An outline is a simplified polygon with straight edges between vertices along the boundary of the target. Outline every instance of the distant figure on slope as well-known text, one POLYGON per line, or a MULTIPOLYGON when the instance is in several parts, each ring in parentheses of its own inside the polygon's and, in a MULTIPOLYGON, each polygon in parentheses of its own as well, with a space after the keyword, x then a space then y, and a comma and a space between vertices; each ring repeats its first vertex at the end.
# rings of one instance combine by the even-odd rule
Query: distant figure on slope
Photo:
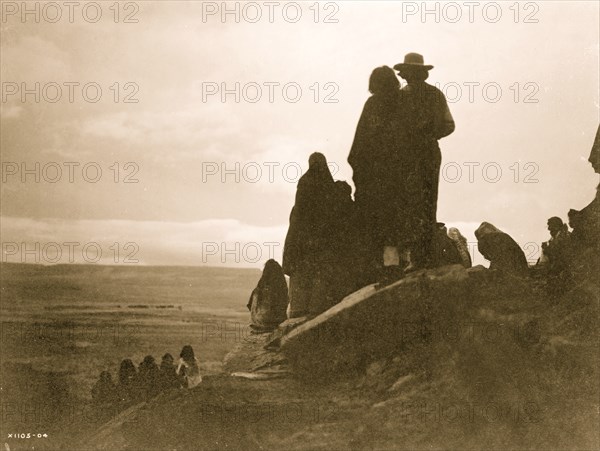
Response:
POLYGON ((193 388, 203 381, 199 370, 199 362, 195 357, 193 349, 190 345, 185 345, 182 349, 176 372, 178 376, 183 380, 182 385, 186 388, 193 388))
POLYGON ((147 355, 141 363, 138 368, 137 385, 143 400, 148 400, 156 396, 160 392, 159 379, 159 368, 154 359, 151 355, 147 355))
POLYGON ((173 389, 181 387, 181 383, 180 379, 177 374, 173 356, 169 352, 163 355, 160 366, 159 386, 162 391, 166 390, 173 389))
POLYGON ((431 266, 432 262, 431 246, 436 233, 438 192, 441 161, 442 155, 437 141, 451 134, 455 129, 455 124, 444 95, 439 89, 425 82, 433 66, 424 64, 423 56, 416 53, 408 53, 404 58, 404 62, 394 66, 399 76, 407 81, 407 85, 400 90, 400 101, 398 109, 403 127, 407 131, 403 136, 404 174, 401 183, 405 184, 410 205, 406 212, 409 230, 416 232, 416 236, 411 245, 411 264, 406 271, 431 266))
POLYGON ((117 401, 116 391, 116 387, 112 379, 112 375, 107 371, 102 371, 99 376, 99 380, 96 382, 91 391, 92 399, 95 405, 99 406, 108 407, 113 405, 113 403, 117 401))
POLYGON ((118 376, 119 382, 117 389, 117 391, 120 402, 126 405, 137 399, 136 388, 135 384, 137 376, 137 370, 131 359, 125 359, 121 362, 118 376))
POLYGON ((472 260, 469 249, 468 245, 467 240, 460 232, 457 228, 451 227, 448 232, 448 236, 454 243, 459 254, 461 260, 461 264, 466 268, 470 268, 472 265, 472 260))
POLYGON ((320 153, 312 153, 309 159, 309 169, 299 180, 296 194, 295 203, 290 216, 290 224, 285 242, 283 256, 283 270, 290 278, 289 296, 290 300, 289 317, 292 318, 319 314, 334 303, 330 287, 335 283, 332 268, 336 261, 335 250, 335 220, 334 215, 336 198, 334 181, 327 164, 325 156, 320 153))
POLYGON ((247 305, 248 309, 251 313, 251 328, 253 332, 259 333, 271 331, 286 319, 286 311, 288 303, 288 289, 283 270, 277 261, 270 259, 265 264, 262 275, 258 283, 257 287, 253 290, 247 305))
POLYGON ((527 274, 528 270, 528 264, 524 253, 518 244, 507 234, 498 229, 490 223, 483 222, 475 232, 475 235, 478 241, 478 247, 479 251, 486 259, 490 261, 490 270, 497 270, 502 272, 523 275, 527 274))

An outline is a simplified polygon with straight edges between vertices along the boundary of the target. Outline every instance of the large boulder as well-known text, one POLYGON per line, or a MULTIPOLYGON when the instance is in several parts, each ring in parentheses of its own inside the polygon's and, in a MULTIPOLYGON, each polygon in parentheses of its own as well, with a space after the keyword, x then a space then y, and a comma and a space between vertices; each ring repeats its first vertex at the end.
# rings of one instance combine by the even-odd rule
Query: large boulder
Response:
POLYGON ((469 299, 470 287, 469 272, 461 265, 451 265, 433 270, 415 272, 392 284, 379 289, 374 285, 370 285, 348 296, 341 302, 317 317, 297 327, 281 339, 281 348, 292 364, 295 370, 305 377, 316 378, 331 376, 338 378, 351 375, 363 370, 367 363, 392 354, 405 344, 422 339, 424 334, 432 333, 430 325, 454 323, 465 302, 469 299))

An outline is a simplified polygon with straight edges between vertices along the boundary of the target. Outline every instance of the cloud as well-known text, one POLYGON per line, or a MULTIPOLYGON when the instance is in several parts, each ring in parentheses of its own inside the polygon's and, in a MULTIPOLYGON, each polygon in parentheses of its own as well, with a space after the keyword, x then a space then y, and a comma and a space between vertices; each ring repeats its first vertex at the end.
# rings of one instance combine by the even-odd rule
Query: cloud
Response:
POLYGON ((19 33, 16 28, 14 32, 3 31, 2 56, 3 62, 0 72, 3 82, 29 82, 29 87, 35 82, 61 81, 66 76, 71 73, 71 56, 69 52, 58 44, 41 36, 19 33))
POLYGON ((2 248, 2 261, 50 264, 61 263, 137 264, 146 265, 197 265, 251 267, 262 267, 268 258, 281 259, 287 225, 262 227, 245 224, 235 219, 213 219, 187 223, 154 221, 35 219, 5 216, 1 218, 2 248))
POLYGON ((438 217, 444 222, 489 220, 521 242, 546 240, 545 219, 588 204, 598 180, 586 160, 598 123, 598 5, 593 2, 574 3, 566 9, 549 1, 540 6, 540 23, 515 23, 506 3, 500 24, 484 21, 479 7, 474 23, 470 23, 464 8, 461 23, 423 22, 418 14, 403 22, 401 3, 378 2, 366 8, 362 2, 340 2, 339 23, 315 23, 309 3, 303 6, 303 20, 295 24, 282 20, 280 7, 274 24, 264 18, 257 24, 200 20, 203 2, 140 2, 139 24, 113 23, 109 10, 101 22, 92 24, 79 20, 75 24, 21 23, 16 16, 1 26, 2 81, 100 83, 105 94, 100 102, 21 103, 18 95, 2 106, 2 161, 46 163, 52 161, 98 162, 105 171, 100 183, 22 183, 15 175, 2 188, 2 211, 13 218, 30 217, 47 225, 23 223, 22 231, 12 230, 11 241, 45 239, 90 240, 89 233, 121 243, 140 239, 139 257, 145 262, 198 264, 203 241, 225 242, 229 239, 265 241, 276 235, 280 241, 285 233, 272 224, 286 224, 293 201, 297 178, 295 164, 283 173, 284 164, 297 163, 304 172, 310 152, 321 151, 339 168, 334 177, 351 181, 352 174, 346 160, 367 92, 368 77, 374 67, 398 63, 408 51, 418 51, 435 66, 429 82, 462 86, 462 98, 450 106, 457 123, 456 133, 441 142, 443 162, 500 162, 504 173, 498 184, 483 181, 480 167, 472 184, 465 173, 459 183, 441 182, 438 217), (234 102, 231 94, 223 104, 218 94, 203 102, 202 87, 206 81, 231 88, 235 83, 296 82, 304 92, 298 104, 285 102, 278 87, 275 102, 234 102), (112 183, 113 163, 135 162, 140 169, 137 184, 112 183), (138 104, 114 103, 110 86, 134 81, 139 87, 138 104), (242 165, 242 178, 215 174, 203 183, 203 163, 242 165), (499 83, 504 93, 498 104, 484 101, 481 87, 488 82, 499 83), (527 162, 539 164, 539 184, 524 183, 527 162), (260 182, 247 181, 254 173, 243 173, 243 165, 254 161, 263 169, 260 182), (335 83, 337 103, 324 103, 326 83, 335 83), (534 96, 540 103, 524 103, 529 82, 540 88, 534 96), (471 103, 467 82, 481 83, 471 103), (264 163, 278 162, 272 183, 264 163), (567 36, 549 46, 548 35, 567 36), (519 161, 518 184, 511 169, 519 161))
POLYGON ((135 112, 129 111, 110 112, 85 118, 78 126, 83 137, 97 144, 102 143, 115 145, 129 152, 133 151, 149 158, 158 158, 162 160, 182 162, 188 160, 197 161, 231 153, 231 149, 239 149, 246 136, 246 131, 241 125, 238 117, 230 112, 231 105, 225 104, 215 105, 180 105, 175 109, 173 105, 149 109, 138 108, 135 112))

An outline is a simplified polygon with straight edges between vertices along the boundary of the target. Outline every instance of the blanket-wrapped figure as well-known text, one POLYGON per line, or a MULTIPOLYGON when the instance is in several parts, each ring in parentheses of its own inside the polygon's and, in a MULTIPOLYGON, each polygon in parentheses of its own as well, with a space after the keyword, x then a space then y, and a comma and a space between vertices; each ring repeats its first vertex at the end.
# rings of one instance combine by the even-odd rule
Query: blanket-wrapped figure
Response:
POLYGON ((486 259, 490 261, 490 269, 518 275, 525 275, 528 271, 528 264, 524 252, 512 237, 498 229, 490 223, 483 222, 475 232, 475 235, 478 241, 478 247, 479 251, 486 259))
POLYGON ((251 313, 251 329, 258 333, 271 331, 286 319, 286 311, 288 304, 288 289, 283 270, 277 261, 270 259, 266 263, 261 277, 256 287, 253 291, 248 302, 247 306, 251 313))

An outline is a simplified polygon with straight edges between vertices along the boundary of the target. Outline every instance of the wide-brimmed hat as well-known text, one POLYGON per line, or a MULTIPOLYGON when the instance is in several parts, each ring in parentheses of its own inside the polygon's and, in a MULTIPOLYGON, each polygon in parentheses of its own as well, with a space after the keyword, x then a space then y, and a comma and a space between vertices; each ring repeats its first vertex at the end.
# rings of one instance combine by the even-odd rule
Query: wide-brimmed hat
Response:
POLYGON ((404 68, 414 67, 418 67, 426 70, 430 70, 435 66, 429 65, 424 65, 424 59, 422 55, 417 53, 409 53, 405 55, 403 63, 399 63, 394 66, 394 70, 400 70, 404 68))

